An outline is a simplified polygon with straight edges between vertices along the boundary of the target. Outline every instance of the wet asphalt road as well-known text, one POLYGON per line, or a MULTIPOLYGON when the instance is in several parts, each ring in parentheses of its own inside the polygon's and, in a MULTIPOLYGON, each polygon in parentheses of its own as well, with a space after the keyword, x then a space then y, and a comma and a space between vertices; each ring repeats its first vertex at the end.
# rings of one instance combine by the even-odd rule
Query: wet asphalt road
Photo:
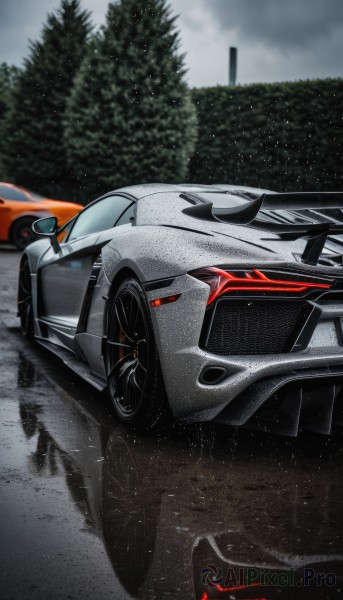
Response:
POLYGON ((164 599, 203 600, 214 598, 283 600, 330 599, 343 598, 343 535, 342 436, 339 432, 330 438, 307 434, 293 440, 253 433, 225 430, 211 426, 176 426, 166 435, 147 436, 131 433, 116 421, 107 397, 93 391, 45 351, 23 339, 19 329, 15 306, 19 253, 4 249, 0 251, 0 344, 1 360, 0 383, 0 599, 164 599))

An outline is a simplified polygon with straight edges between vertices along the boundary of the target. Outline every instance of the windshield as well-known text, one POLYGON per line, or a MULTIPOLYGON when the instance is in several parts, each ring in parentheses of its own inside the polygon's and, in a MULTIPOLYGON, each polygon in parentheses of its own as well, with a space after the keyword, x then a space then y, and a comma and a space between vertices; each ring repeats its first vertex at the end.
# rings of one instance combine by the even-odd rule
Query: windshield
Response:
POLYGON ((22 189, 24 191, 25 191, 30 194, 33 198, 39 200, 43 200, 45 197, 32 191, 33 190, 28 190, 24 188, 19 188, 22 189))

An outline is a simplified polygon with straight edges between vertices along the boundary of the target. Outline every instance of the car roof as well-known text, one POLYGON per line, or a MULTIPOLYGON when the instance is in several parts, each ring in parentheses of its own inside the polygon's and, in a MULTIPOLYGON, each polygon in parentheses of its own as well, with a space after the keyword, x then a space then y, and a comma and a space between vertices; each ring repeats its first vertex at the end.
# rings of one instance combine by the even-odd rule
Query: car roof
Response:
POLYGON ((257 194, 268 190, 260 190, 262 189, 244 186, 224 184, 208 184, 210 185, 202 184, 184 183, 176 184, 154 183, 149 183, 145 184, 124 187, 114 190, 110 193, 120 192, 129 194, 139 200, 140 199, 154 194, 167 193, 176 193, 180 194, 183 192, 190 192, 197 193, 195 192, 213 191, 217 189, 219 191, 236 191, 255 193, 257 194))
POLYGON ((12 187, 19 188, 17 187, 20 187, 15 184, 10 183, 6 182, 1 182, 0 180, 0 184, 1 186, 12 187))
POLYGON ((133 196, 138 199, 154 194, 167 193, 175 192, 180 194, 184 191, 205 191, 203 190, 211 187, 211 186, 188 184, 175 184, 153 183, 147 183, 138 185, 128 186, 115 190, 115 192, 124 192, 129 194, 133 196))

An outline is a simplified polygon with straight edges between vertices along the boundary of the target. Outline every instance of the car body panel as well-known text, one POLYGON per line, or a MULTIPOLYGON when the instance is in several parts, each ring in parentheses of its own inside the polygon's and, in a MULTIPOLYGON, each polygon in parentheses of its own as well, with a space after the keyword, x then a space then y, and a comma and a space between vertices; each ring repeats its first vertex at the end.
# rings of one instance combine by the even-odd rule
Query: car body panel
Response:
MULTIPOLYGON (((229 425, 259 427, 253 419, 281 389, 286 400, 280 400, 276 411, 281 410, 285 426, 279 427, 280 415, 276 415, 272 426, 264 421, 261 428, 295 436, 300 426, 324 433, 331 429, 332 419, 343 424, 343 399, 341 392, 343 380, 343 313, 343 292, 317 292, 303 299, 312 314, 301 325, 297 341, 291 350, 274 353, 225 355, 207 351, 201 341, 210 292, 209 285, 189 274, 194 270, 209 267, 228 269, 273 271, 284 277, 325 278, 343 290, 340 237, 327 239, 322 261, 316 265, 306 264, 300 259, 308 242, 303 238, 290 240, 259 228, 197 219, 182 212, 190 204, 180 195, 184 192, 220 189, 209 186, 149 184, 119 189, 105 196, 122 194, 137 201, 134 221, 61 243, 59 252, 55 252, 47 239, 30 244, 25 252, 30 264, 33 289, 35 336, 48 347, 53 344, 55 352, 72 368, 101 390, 106 386, 103 350, 107 332, 108 303, 123 277, 135 277, 142 285, 148 301, 166 389, 172 411, 176 417, 196 421, 216 419, 229 425), (312 391, 313 402, 319 416, 315 423, 309 416, 307 385, 320 387, 324 381, 323 397, 330 398, 323 407, 319 398, 312 391), (224 379, 216 384, 203 383, 202 373, 214 367, 226 373, 224 379), (179 296, 176 302, 156 307, 151 307, 152 300, 171 295, 179 296), (287 400, 288 385, 298 386, 291 400, 287 400)), ((307 217, 283 210, 263 213, 267 219, 291 222, 304 221, 307 217)), ((237 205, 247 201, 245 193, 258 194, 264 190, 223 185, 240 194, 233 200, 237 205)))

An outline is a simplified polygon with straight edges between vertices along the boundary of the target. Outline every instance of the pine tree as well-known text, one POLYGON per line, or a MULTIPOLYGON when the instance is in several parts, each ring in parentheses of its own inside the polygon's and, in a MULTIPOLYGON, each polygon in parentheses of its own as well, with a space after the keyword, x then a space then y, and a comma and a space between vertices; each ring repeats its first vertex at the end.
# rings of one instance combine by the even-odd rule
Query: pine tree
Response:
POLYGON ((75 171, 76 178, 89 193, 98 193, 122 185, 148 181, 173 182, 185 179, 189 158, 193 151, 196 137, 196 121, 195 112, 185 81, 184 57, 178 53, 178 33, 175 28, 175 21, 165 0, 121 0, 109 5, 105 26, 93 42, 89 53, 82 64, 71 95, 66 113, 65 136, 68 158, 75 171))
POLYGON ((14 99, 14 107, 8 134, 8 153, 7 164, 9 173, 16 182, 46 194, 67 198, 72 196, 71 187, 73 183, 66 159, 66 153, 63 141, 63 121, 67 97, 70 93, 75 75, 79 68, 85 53, 88 39, 91 29, 89 13, 80 9, 80 0, 62 0, 60 7, 56 13, 48 15, 46 24, 43 26, 41 39, 30 44, 30 56, 25 61, 25 67, 20 77, 14 99))
POLYGON ((7 179, 7 175, 4 162, 5 157, 7 154, 7 130, 13 99, 13 93, 19 74, 19 70, 17 67, 8 65, 4 62, 0 64, 0 180, 4 181, 7 179))

